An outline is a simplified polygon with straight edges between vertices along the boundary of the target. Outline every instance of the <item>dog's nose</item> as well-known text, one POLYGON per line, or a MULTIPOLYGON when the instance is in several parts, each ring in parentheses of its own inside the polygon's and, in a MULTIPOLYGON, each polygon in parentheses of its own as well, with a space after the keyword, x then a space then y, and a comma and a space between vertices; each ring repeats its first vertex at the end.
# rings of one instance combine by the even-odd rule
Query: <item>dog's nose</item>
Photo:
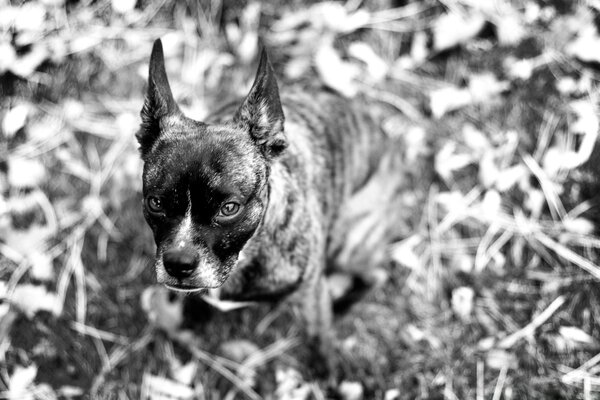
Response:
POLYGON ((168 250, 163 253, 163 262, 166 272, 173 277, 179 279, 189 278, 198 264, 198 254, 192 249, 186 247, 179 249, 172 249, 168 250))

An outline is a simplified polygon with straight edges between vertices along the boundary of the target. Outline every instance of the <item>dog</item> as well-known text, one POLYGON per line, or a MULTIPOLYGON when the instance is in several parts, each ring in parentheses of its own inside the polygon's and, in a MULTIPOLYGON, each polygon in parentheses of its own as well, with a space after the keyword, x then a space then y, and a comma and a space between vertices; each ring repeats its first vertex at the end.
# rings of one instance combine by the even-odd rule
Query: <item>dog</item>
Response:
POLYGON ((247 96, 225 105, 204 123, 185 117, 176 103, 167 78, 161 41, 157 39, 152 49, 146 98, 141 113, 142 123, 137 136, 143 161, 143 213, 153 232, 157 249, 155 265, 157 281, 176 291, 192 292, 218 288, 220 299, 242 301, 272 301, 289 300, 297 307, 307 334, 322 352, 330 351, 332 340, 332 304, 325 276, 332 271, 343 270, 369 284, 373 283, 371 260, 374 256, 373 243, 382 242, 391 217, 386 210, 396 186, 388 180, 397 168, 390 146, 390 140, 364 106, 327 91, 284 90, 280 93, 273 68, 263 48, 255 79, 247 96), (365 215, 375 215, 374 223, 364 225, 365 215), (362 222, 362 238, 352 232, 362 222))

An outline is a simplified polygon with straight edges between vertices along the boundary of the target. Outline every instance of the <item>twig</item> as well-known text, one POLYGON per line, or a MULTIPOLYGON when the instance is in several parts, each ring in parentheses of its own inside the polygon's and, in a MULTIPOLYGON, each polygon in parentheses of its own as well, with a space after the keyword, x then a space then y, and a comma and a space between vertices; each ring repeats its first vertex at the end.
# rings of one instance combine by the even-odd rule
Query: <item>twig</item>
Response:
POLYGON ((566 299, 564 296, 559 296, 541 313, 537 316, 527 325, 518 331, 501 340, 497 347, 503 349, 507 349, 512 347, 521 339, 531 335, 543 324, 565 303, 566 299))
POLYGON ((484 364, 482 360, 478 360, 477 363, 477 377, 476 398, 478 400, 484 400, 484 364))
POLYGON ((91 398, 97 398, 98 391, 100 386, 104 381, 105 375, 118 365, 122 361, 129 355, 147 347, 153 337, 153 328, 147 326, 141 336, 133 342, 128 345, 119 347, 112 351, 105 363, 104 363, 100 372, 95 378, 91 386, 90 391, 91 398))
POLYGON ((560 380, 564 383, 573 383, 573 382, 581 379, 582 378, 577 376, 580 375, 585 371, 600 363, 600 353, 599 353, 584 363, 579 367, 565 374, 560 380))
POLYGON ((503 366, 498 377, 498 379, 496 383, 493 395, 492 400, 500 400, 505 382, 507 377, 508 367, 507 366, 503 366))
POLYGON ((415 107, 406 100, 392 93, 380 90, 373 89, 364 84, 363 89, 364 93, 375 100, 388 104, 399 110, 400 112, 413 121, 423 121, 423 116, 416 107, 415 107))
POLYGON ((548 203, 553 218, 563 220, 566 214, 566 211, 559 197, 553 184, 548 177, 545 172, 534 159, 529 155, 527 154, 523 156, 523 160, 527 167, 528 167, 538 180, 548 203))
POLYGON ((129 338, 119 335, 90 326, 80 323, 76 321, 72 321, 71 326, 72 329, 84 335, 95 337, 102 339, 102 340, 123 345, 129 344, 129 338))
POLYGON ((189 352, 196 358, 205 363, 211 368, 228 380, 247 396, 253 400, 262 400, 262 397, 255 392, 249 385, 228 369, 214 357, 191 343, 184 341, 179 341, 180 344, 186 347, 189 352))
POLYGON ((540 232, 540 234, 535 236, 535 239, 549 249, 553 250, 557 255, 570 262, 578 266, 599 280, 600 280, 600 267, 559 243, 555 241, 546 235, 540 232))

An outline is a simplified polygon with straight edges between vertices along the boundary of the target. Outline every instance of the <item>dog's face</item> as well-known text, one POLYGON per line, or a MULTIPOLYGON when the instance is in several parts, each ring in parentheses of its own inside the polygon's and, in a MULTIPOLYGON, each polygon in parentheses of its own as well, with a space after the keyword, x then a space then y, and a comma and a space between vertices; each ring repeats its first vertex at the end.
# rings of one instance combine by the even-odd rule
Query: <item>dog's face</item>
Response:
POLYGON ((286 142, 283 132, 283 118, 276 81, 265 53, 263 52, 255 81, 249 94, 231 120, 215 125, 209 125, 190 119, 183 115, 174 101, 166 75, 161 42, 157 41, 154 46, 150 62, 149 86, 142 114, 142 126, 137 136, 144 164, 143 181, 144 215, 154 234, 157 250, 155 263, 158 281, 173 289, 187 291, 219 287, 224 283, 237 261, 240 252, 261 223, 268 198, 269 163, 286 148, 286 142))

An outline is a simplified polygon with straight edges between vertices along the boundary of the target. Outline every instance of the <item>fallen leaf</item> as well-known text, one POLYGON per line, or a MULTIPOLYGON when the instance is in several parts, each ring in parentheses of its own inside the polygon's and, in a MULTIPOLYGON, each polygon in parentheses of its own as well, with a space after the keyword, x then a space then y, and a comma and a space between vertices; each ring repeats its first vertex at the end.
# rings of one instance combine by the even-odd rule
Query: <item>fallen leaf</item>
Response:
POLYGON ((432 91, 429 95, 430 99, 430 107, 432 114, 435 118, 440 118, 448 112, 459 109, 472 103, 472 96, 469 90, 465 88, 460 88, 453 86, 449 86, 432 91))
POLYGON ((493 186, 497 180, 500 172, 496 164, 495 156, 493 150, 489 150, 484 153, 479 162, 479 180, 484 187, 488 188, 493 186))
POLYGON ((600 38, 596 29, 594 26, 589 26, 580 31, 578 36, 572 41, 566 45, 565 50, 567 54, 575 57, 584 62, 595 62, 600 63, 600 38))
POLYGON ((24 367, 17 365, 9 379, 8 388, 7 399, 12 400, 34 400, 35 397, 33 391, 34 381, 37 375, 38 370, 37 365, 33 364, 27 367, 24 367))
POLYGON ((416 248, 421 242, 421 237, 418 235, 414 235, 400 242, 393 247, 391 254, 392 259, 399 264, 414 271, 418 271, 422 269, 423 262, 421 258, 417 253, 416 248))
POLYGON ((452 309, 455 315, 459 317, 463 321, 470 321, 474 306, 474 296, 475 294, 472 288, 468 287, 460 287, 453 290, 451 300, 452 309))
POLYGON ((111 3, 111 8, 116 12, 120 14, 125 14, 129 13, 134 10, 137 0, 112 0, 111 3))
POLYGON ((37 44, 33 44, 30 50, 22 56, 18 56, 16 60, 11 64, 10 69, 14 74, 28 79, 37 69, 40 65, 50 57, 49 52, 45 45, 37 44))
POLYGON ((460 153, 457 150, 457 146, 456 142, 446 142, 440 151, 436 154, 434 162, 434 167, 437 174, 443 178, 446 182, 450 182, 452 179, 452 174, 456 171, 461 169, 474 162, 474 154, 460 153))
POLYGON ((581 217, 579 218, 566 218, 562 221, 564 228, 568 231, 576 234, 585 235, 592 235, 595 230, 595 225, 589 220, 581 217))
POLYGON ((276 387, 275 394, 275 398, 279 400, 308 400, 311 396, 312 390, 309 383, 305 382, 300 372, 293 368, 289 367, 284 369, 278 367, 275 372, 276 387))
POLYGON ((18 31, 32 31, 39 32, 44 29, 44 23, 46 15, 46 10, 44 6, 36 2, 28 2, 18 7, 18 11, 15 15, 14 24, 14 28, 18 31))
POLYGON ((505 192, 510 189, 518 183, 529 176, 529 170, 525 165, 519 164, 499 171, 495 184, 496 189, 500 192, 505 192))
POLYGON ((508 14, 505 14, 494 20, 496 27, 496 35, 500 44, 504 46, 516 46, 521 42, 526 35, 527 32, 520 17, 520 14, 516 13, 512 13, 508 14))
POLYGON ((512 79, 528 80, 532 75, 537 65, 532 59, 517 59, 513 57, 507 57, 503 63, 503 67, 509 77, 512 79))
POLYGON ((363 400, 364 390, 362 385, 360 382, 352 381, 342 381, 338 387, 338 391, 340 395, 343 400, 363 400))
POLYGON ((142 394, 141 399, 153 399, 160 400, 164 399, 179 400, 189 400, 197 398, 194 390, 189 386, 167 378, 149 374, 144 374, 140 390, 142 394))
POLYGON ((310 10, 311 17, 319 20, 325 28, 334 32, 343 33, 349 33, 364 26, 369 20, 370 14, 362 8, 350 13, 341 3, 330 1, 324 1, 326 2, 319 3, 311 7, 310 10))
POLYGON ((347 97, 353 97, 358 93, 358 88, 355 79, 360 75, 360 70, 358 66, 342 60, 338 53, 334 48, 332 44, 334 40, 327 40, 320 46, 315 55, 315 65, 318 73, 324 84, 347 97))
POLYGON ((222 343, 220 347, 220 351, 223 357, 224 357, 241 364, 251 355, 260 351, 260 348, 254 343, 248 340, 241 339, 239 340, 232 340, 222 343))
POLYGON ((197 374, 198 368, 198 361, 190 361, 185 364, 172 369, 172 375, 175 380, 180 383, 188 386, 192 384, 197 374))
POLYGON ((28 117, 31 109, 30 104, 22 103, 17 105, 8 111, 5 115, 2 121, 2 131, 7 138, 11 138, 21 129, 25 126, 28 117))
POLYGON ((145 312, 150 323, 159 328, 169 333, 173 333, 177 331, 183 321, 183 301, 178 297, 171 298, 172 293, 165 287, 160 285, 155 285, 149 287, 144 290, 141 296, 141 307, 145 312))
POLYGON ((350 274, 338 273, 333 273, 327 277, 327 285, 331 299, 335 301, 340 299, 349 292, 353 285, 353 278, 350 274))
POLYGON ((596 344, 596 340, 592 336, 581 329, 577 327, 573 326, 561 326, 559 329, 559 334, 565 339, 578 345, 575 347, 581 347, 581 345, 592 345, 596 344))
POLYGON ((468 88, 474 103, 484 103, 491 100, 496 96, 505 91, 511 86, 507 81, 499 81, 493 73, 481 73, 479 74, 473 74, 470 78, 468 88))
POLYGON ((11 69, 14 63, 17 59, 17 53, 13 46, 7 41, 2 41, 0 44, 0 75, 11 69))
POLYGON ((465 43, 475 37, 482 29, 486 21, 483 15, 474 12, 467 14, 452 11, 439 17, 435 22, 433 28, 433 48, 437 51, 445 50, 459 45, 465 43))
POLYGON ((348 48, 348 54, 353 57, 363 62, 367 65, 367 72, 371 82, 381 82, 385 77, 389 68, 387 64, 380 56, 376 54, 372 47, 368 44, 364 42, 353 42, 348 48))
POLYGON ((8 181, 9 185, 15 188, 33 188, 38 186, 45 180, 46 174, 46 170, 40 159, 28 159, 26 158, 13 156, 8 158, 8 181))
POLYGON ((481 131, 475 128, 472 124, 468 123, 463 126, 462 133, 462 137, 465 144, 476 153, 482 153, 493 148, 489 140, 485 134, 481 131))
POLYGON ((8 300, 25 314, 29 318, 33 318, 36 313, 40 311, 47 311, 57 315, 60 313, 61 304, 56 294, 51 292, 48 292, 45 286, 28 284, 16 285, 16 287, 8 300))
POLYGON ((401 397, 400 396, 401 393, 399 389, 390 389, 385 391, 384 400, 397 400, 401 397))
POLYGON ((486 366, 492 369, 496 370, 500 370, 504 368, 514 369, 518 366, 518 362, 517 358, 514 354, 502 349, 492 349, 487 353, 486 358, 486 366))
POLYGON ((54 270, 53 261, 51 257, 46 253, 38 250, 34 250, 33 252, 27 255, 28 261, 30 262, 31 266, 29 270, 30 276, 36 280, 45 282, 50 281, 54 278, 54 270))

